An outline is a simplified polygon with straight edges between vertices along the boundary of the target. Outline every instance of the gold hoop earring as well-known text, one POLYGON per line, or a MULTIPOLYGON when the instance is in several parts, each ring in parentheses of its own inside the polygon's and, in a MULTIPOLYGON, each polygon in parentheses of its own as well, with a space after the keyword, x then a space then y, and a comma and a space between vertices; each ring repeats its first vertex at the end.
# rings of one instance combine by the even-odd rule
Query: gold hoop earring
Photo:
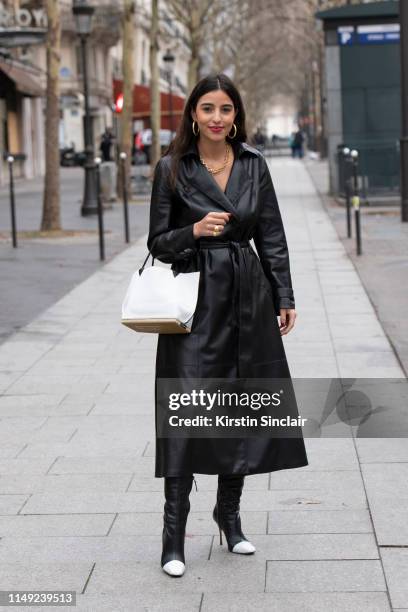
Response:
POLYGON ((228 136, 231 139, 235 138, 235 137, 237 133, 237 128, 234 122, 233 124, 233 128, 235 128, 235 132, 233 136, 232 137, 229 133, 228 136))
MULTIPOLYGON (((196 122, 194 119, 192 125, 192 130, 195 136, 198 136, 200 129, 199 131, 199 127, 197 133, 194 128, 194 125, 196 122)), ((198 128, 198 123, 197 126, 198 128)))

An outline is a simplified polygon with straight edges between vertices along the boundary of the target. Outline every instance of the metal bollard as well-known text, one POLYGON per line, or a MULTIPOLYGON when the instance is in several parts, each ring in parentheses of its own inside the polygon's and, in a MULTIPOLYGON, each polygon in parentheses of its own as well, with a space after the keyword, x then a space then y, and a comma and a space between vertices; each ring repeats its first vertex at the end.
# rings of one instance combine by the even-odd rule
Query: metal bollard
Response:
MULTIPOLYGON (((346 173, 345 185, 346 205, 346 217, 347 237, 351 238, 352 234, 351 213, 351 188, 350 181, 346 173)), ((344 147, 342 151, 344 158, 344 163, 349 165, 350 161, 350 150, 348 147, 344 147)))
POLYGON ((17 248, 17 235, 16 224, 15 203, 14 180, 13 164, 15 159, 13 155, 8 155, 7 160, 9 168, 9 178, 10 200, 11 222, 12 236, 12 240, 13 248, 17 248))
POLYGON ((355 214, 356 240, 356 249, 357 255, 362 255, 361 232, 360 202, 360 198, 358 192, 358 178, 357 174, 358 164, 358 160, 359 154, 357 150, 353 149, 350 153, 350 155, 353 161, 353 195, 352 202, 355 214))
POLYGON ((96 157, 94 160, 96 167, 96 177, 97 199, 98 227, 99 233, 100 260, 105 260, 104 230, 103 219, 103 210, 101 194, 100 168, 100 166, 102 161, 100 157, 96 157))
POLYGON ((128 206, 128 196, 126 176, 126 162, 127 156, 126 152, 120 152, 120 158, 122 166, 122 179, 123 197, 124 215, 125 237, 125 242, 128 243, 130 242, 129 231, 128 206))

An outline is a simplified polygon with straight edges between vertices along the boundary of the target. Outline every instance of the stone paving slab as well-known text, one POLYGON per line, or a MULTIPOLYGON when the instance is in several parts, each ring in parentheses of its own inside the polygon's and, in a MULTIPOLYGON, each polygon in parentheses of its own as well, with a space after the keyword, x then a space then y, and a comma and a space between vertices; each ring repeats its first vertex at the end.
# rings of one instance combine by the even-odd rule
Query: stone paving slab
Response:
POLYGON ((153 560, 149 558, 140 563, 130 562, 125 563, 101 562, 96 564, 90 581, 87 588, 87 593, 94 595, 100 593, 111 593, 119 591, 126 593, 135 592, 137 585, 143 585, 143 591, 161 597, 165 594, 169 597, 174 593, 201 593, 204 585, 205 592, 218 593, 218 597, 222 599, 224 594, 259 593, 264 591, 265 581, 265 559, 257 560, 255 555, 250 555, 243 559, 243 555, 234 555, 226 551, 225 556, 219 561, 208 561, 208 553, 207 546, 199 546, 197 542, 187 539, 185 548, 189 563, 182 580, 178 580, 157 571, 157 559, 153 560))
POLYGON ((78 592, 82 591, 91 572, 93 564, 87 562, 55 563, 57 562, 36 563, 34 564, 21 559, 16 562, 12 562, 9 560, 0 563, 0 573, 2 590, 54 590, 57 588, 60 590, 74 590, 78 592))
POLYGON ((135 455, 128 457, 110 455, 112 456, 80 457, 58 457, 52 464, 49 470, 49 474, 126 474, 138 471, 142 475, 150 479, 152 485, 157 481, 160 485, 160 490, 163 490, 163 479, 156 479, 151 477, 146 471, 154 466, 152 459, 135 455))
POLYGON ((362 469, 366 486, 367 495, 370 505, 371 513, 379 546, 408 546, 408 462, 406 463, 372 463, 362 464, 362 469))
MULTIPOLYGON (((153 594, 147 593, 143 595, 143 601, 140 600, 140 593, 133 595, 117 593, 109 594, 100 593, 94 596, 85 593, 77 593, 76 598, 77 605, 71 609, 83 612, 147 612, 179 612, 182 610, 188 612, 199 612, 200 610, 203 594, 197 593, 186 594, 172 593, 171 598, 164 594, 157 593, 153 594)), ((21 607, 17 606, 11 609, 17 612, 38 612, 39 608, 28 606, 21 607)), ((69 609, 71 608, 47 606, 47 612, 61 612, 61 609, 69 609)))
POLYGON ((386 586, 380 560, 375 560, 345 559, 341 560, 314 560, 292 561, 267 561, 266 592, 326 592, 357 591, 386 592, 386 586))
POLYGON ((299 511, 277 510, 269 512, 268 521, 268 533, 283 534, 296 534, 319 533, 323 534, 344 533, 352 534, 367 533, 372 533, 372 526, 368 509, 356 509, 350 510, 342 509, 340 510, 323 510, 311 513, 307 510, 299 511))
POLYGON ((91 474, 61 475, 50 474, 44 475, 23 474, 3 475, 0 478, 0 494, 16 494, 45 493, 49 492, 54 493, 65 494, 77 490, 120 492, 126 491, 132 478, 132 474, 101 474, 97 475, 91 474))
POLYGON ((389 548, 383 547, 380 549, 382 561, 384 565, 384 569, 393 609, 403 608, 407 606, 408 598, 408 585, 407 581, 408 569, 408 548, 389 548))
POLYGON ((19 495, 15 494, 0 494, 0 515, 13 515, 17 514, 26 501, 29 496, 22 494, 19 495))
POLYGON ((380 463, 382 464, 395 462, 396 463, 404 463, 408 462, 408 443, 406 438, 385 438, 373 439, 368 438, 364 439, 357 439, 356 442, 360 464, 373 463, 380 463))
POLYGON ((217 594, 205 593, 202 602, 201 612, 211 612, 215 609, 220 612, 252 612, 256 610, 260 612, 292 612, 297 609, 306 612, 343 612, 348 609, 354 612, 386 612, 390 611, 387 595, 381 592, 371 593, 367 592, 305 593, 284 593, 274 592, 270 593, 252 594, 247 595, 243 593, 237 598, 230 594, 219 598, 217 594))
POLYGON ((73 515, 29 515, 7 516, 0 516, 0 538, 11 537, 13 536, 17 538, 34 536, 39 537, 74 536, 100 536, 107 535, 113 523, 116 516, 115 514, 77 514, 73 515))

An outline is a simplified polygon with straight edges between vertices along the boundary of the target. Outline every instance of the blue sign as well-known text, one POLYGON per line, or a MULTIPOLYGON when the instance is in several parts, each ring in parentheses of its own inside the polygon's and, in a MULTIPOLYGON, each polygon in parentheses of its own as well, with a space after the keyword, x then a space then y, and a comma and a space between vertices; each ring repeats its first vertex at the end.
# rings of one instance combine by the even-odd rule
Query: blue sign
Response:
POLYGON ((343 46, 346 45, 352 45, 354 41, 354 27, 352 26, 343 26, 337 28, 338 38, 338 43, 343 46))
POLYGON ((361 44, 377 44, 394 43, 399 42, 400 38, 399 32, 381 32, 377 33, 357 33, 358 41, 361 44))
POLYGON ((385 24, 363 25, 357 26, 357 32, 353 26, 342 26, 337 28, 338 42, 340 46, 349 46, 355 44, 381 44, 398 43, 400 39, 400 27, 398 23, 394 24, 385 24))

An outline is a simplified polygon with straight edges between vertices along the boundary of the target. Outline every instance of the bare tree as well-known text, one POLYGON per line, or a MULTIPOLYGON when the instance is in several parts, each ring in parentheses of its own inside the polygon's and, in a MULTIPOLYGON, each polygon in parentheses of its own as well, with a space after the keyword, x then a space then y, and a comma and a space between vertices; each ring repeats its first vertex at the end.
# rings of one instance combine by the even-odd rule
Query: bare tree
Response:
MULTIPOLYGON (((321 97, 324 54, 323 32, 317 26, 315 12, 344 4, 344 0, 247 0, 168 0, 167 6, 176 20, 184 26, 191 53, 188 72, 188 88, 189 92, 202 75, 212 71, 224 72, 231 76, 242 94, 247 112, 248 132, 253 131, 267 116, 275 100, 284 97, 292 101, 295 108, 300 108, 306 92, 309 100, 307 112, 312 112, 316 132, 320 131, 322 118, 318 107, 321 97)), ((360 0, 351 0, 350 4, 360 3, 360 0)))
MULTIPOLYGON (((201 62, 201 54, 204 47, 208 42, 207 38, 209 29, 208 24, 216 19, 218 15, 224 11, 227 3, 223 0, 168 0, 167 5, 176 20, 183 25, 186 31, 190 48, 190 58, 189 62, 187 83, 188 91, 191 91, 199 78, 201 62)), ((228 3, 230 7, 237 4, 237 0, 232 0, 228 3)))
POLYGON ((48 22, 48 27, 46 47, 47 63, 46 117, 45 124, 45 145, 46 165, 44 186, 43 207, 41 225, 41 231, 61 229, 60 210, 60 197, 59 124, 59 77, 61 32, 59 2, 58 0, 46 0, 46 7, 48 22))
POLYGON ((120 131, 120 150, 127 155, 126 161, 124 165, 121 164, 118 176, 118 193, 119 197, 123 197, 123 168, 125 172, 125 180, 129 190, 130 182, 131 158, 133 130, 133 101, 134 79, 134 17, 135 11, 134 0, 123 0, 123 16, 122 27, 123 25, 122 50, 123 98, 123 107, 120 119, 121 128, 120 131))
POLYGON ((161 116, 160 102, 158 57, 159 45, 159 25, 158 0, 151 0, 151 17, 150 40, 150 53, 149 57, 150 65, 150 73, 151 77, 150 84, 151 118, 152 140, 150 162, 153 167, 160 157, 160 138, 161 116))

